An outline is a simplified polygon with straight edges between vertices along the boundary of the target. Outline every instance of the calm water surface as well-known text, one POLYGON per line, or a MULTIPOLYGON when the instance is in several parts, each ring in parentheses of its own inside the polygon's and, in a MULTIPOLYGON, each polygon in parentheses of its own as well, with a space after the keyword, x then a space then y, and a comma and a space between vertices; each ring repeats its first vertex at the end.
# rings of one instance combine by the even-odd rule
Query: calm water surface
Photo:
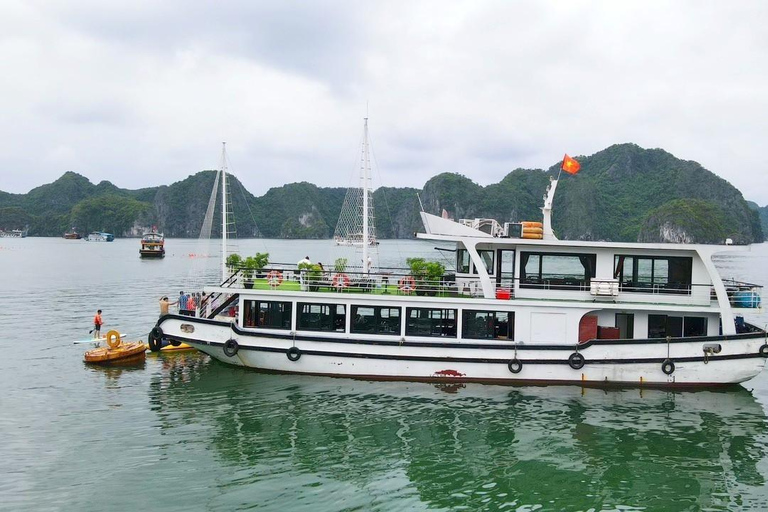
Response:
MULTIPOLYGON (((768 510, 768 378, 765 373, 742 386, 723 391, 681 392, 626 390, 606 391, 573 387, 508 387, 473 385, 440 388, 429 384, 369 382, 311 377, 267 375, 226 366, 199 354, 151 355, 140 368, 91 368, 82 362, 83 347, 71 342, 87 335, 95 309, 103 308, 105 325, 138 337, 149 331, 158 315, 157 298, 196 285, 196 274, 215 271, 218 260, 191 240, 168 240, 168 257, 161 261, 140 261, 137 240, 120 240, 107 244, 30 237, 23 240, 0 239, 0 340, 3 350, 0 369, 0 510, 314 510, 768 510)), ((308 253, 313 260, 333 261, 330 242, 240 240, 240 253, 270 252, 273 261, 296 262, 308 253)), ((762 244, 749 251, 717 260, 723 275, 768 285, 768 245, 762 244)), ((441 257, 430 243, 381 241, 382 263, 402 266, 406 256, 441 257)), ((747 319, 763 326, 768 319, 763 313, 747 319)))

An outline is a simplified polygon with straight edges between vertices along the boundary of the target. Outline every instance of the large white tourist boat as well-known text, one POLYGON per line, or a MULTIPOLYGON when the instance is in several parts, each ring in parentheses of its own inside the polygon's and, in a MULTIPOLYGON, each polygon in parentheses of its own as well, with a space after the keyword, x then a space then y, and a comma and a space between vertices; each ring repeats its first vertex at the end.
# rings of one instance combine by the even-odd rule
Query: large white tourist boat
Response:
POLYGON ((711 257, 718 252, 749 250, 747 246, 592 242, 557 240, 551 227, 551 209, 558 180, 552 180, 544 200, 543 222, 501 223, 488 219, 453 220, 421 212, 425 231, 417 237, 454 246, 456 274, 431 281, 401 269, 315 277, 316 283, 304 292, 290 276, 301 271, 287 267, 267 269, 252 289, 244 289, 238 271, 231 275, 222 270, 222 285, 206 288, 207 297, 196 317, 169 315, 161 317, 149 337, 189 344, 225 363, 267 371, 377 379, 504 383, 569 383, 585 385, 708 386, 738 383, 753 378, 763 369, 768 352, 767 332, 745 322, 740 314, 760 307, 761 286, 721 279, 711 257))

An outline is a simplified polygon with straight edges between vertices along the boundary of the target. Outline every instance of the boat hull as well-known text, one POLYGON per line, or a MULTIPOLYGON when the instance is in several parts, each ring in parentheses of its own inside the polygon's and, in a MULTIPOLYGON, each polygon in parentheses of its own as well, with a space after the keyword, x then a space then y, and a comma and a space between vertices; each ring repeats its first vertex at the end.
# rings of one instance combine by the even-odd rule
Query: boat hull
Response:
POLYGON ((705 337, 668 343, 664 340, 593 340, 578 346, 578 352, 583 358, 583 366, 574 365, 571 357, 576 351, 576 345, 548 345, 493 343, 375 340, 339 336, 330 337, 244 330, 231 323, 204 319, 168 315, 157 322, 167 339, 184 342, 227 364, 267 371, 371 379, 446 382, 478 382, 508 384, 553 383, 598 386, 641 386, 686 387, 729 385, 747 381, 761 372, 766 362, 760 351, 766 337, 760 333, 731 336, 705 337), (723 349, 717 354, 706 355, 702 350, 705 343, 719 343, 723 349), (236 354, 226 355, 224 345, 232 338, 238 346, 236 354), (663 364, 668 360, 674 364, 668 375, 670 367, 663 364))

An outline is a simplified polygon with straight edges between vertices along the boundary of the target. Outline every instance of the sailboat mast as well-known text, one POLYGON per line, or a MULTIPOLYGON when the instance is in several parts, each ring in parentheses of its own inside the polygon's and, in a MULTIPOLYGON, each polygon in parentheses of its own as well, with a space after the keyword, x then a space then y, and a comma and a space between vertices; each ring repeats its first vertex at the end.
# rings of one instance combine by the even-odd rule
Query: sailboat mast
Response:
POLYGON ((368 195, 369 191, 369 176, 370 170, 368 140, 368 119, 367 116, 364 120, 363 163, 362 175, 363 181, 362 187, 363 197, 363 233, 362 242, 363 270, 367 273, 369 269, 368 265, 369 233, 369 206, 368 208, 369 199, 368 195))
POLYGON ((226 281, 228 277, 227 274, 226 262, 227 256, 227 201, 226 197, 227 193, 226 186, 226 142, 222 142, 221 170, 222 192, 222 244, 221 253, 222 283, 226 281))

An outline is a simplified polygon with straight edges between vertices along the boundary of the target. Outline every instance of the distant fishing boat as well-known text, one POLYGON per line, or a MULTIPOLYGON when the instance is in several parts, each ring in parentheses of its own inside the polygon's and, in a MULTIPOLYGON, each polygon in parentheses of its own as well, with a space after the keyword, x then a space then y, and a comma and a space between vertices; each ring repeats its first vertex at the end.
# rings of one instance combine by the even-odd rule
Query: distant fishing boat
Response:
POLYGON ((0 238, 23 238, 27 237, 28 229, 26 228, 22 230, 17 229, 9 231, 0 230, 0 238))
POLYGON ((114 239, 114 235, 110 233, 102 232, 91 232, 85 239, 86 241, 97 242, 112 242, 114 239))
POLYGON ((72 231, 64 233, 63 238, 68 239, 82 239, 82 235, 78 234, 74 227, 73 229, 72 227, 72 231))
POLYGON ((145 233, 141 240, 141 246, 139 253, 141 258, 163 258, 165 255, 164 240, 164 234, 153 231, 148 233, 145 233))

